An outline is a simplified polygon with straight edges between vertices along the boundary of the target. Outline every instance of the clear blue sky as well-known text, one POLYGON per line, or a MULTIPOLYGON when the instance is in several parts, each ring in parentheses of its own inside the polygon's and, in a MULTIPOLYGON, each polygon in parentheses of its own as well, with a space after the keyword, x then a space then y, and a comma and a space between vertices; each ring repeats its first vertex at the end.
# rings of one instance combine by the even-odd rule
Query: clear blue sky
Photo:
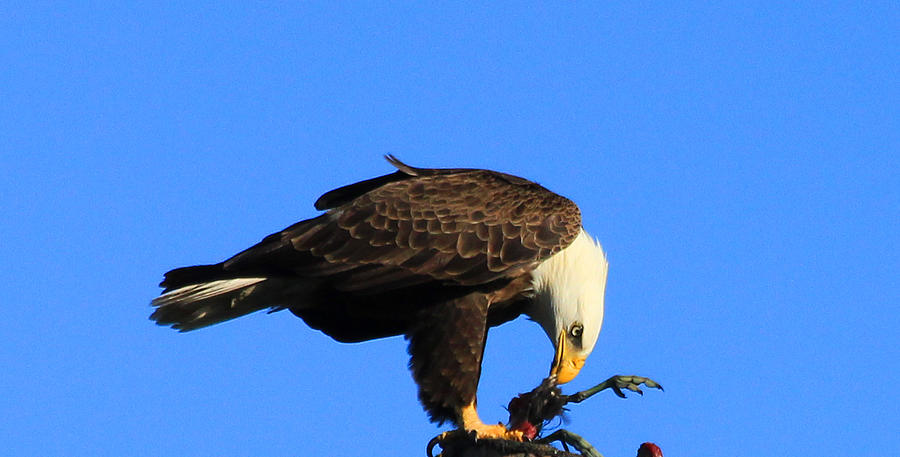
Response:
MULTIPOLYGON (((621 401, 608 393, 577 407, 566 427, 583 434, 608 457, 631 457, 641 441, 657 441, 667 456, 883 455, 900 447, 900 282, 900 27, 900 6, 895 2, 816 2, 730 6, 673 2, 597 6, 445 3, 434 8, 405 3, 212 2, 187 5, 113 2, 37 2, 0 8, 0 273, 5 281, 0 301, 0 442, 4 455, 217 456, 372 455, 423 456, 425 442, 438 432, 418 406, 401 338, 341 346, 286 313, 253 316, 185 335, 154 325, 147 319, 162 273, 177 266, 219 261, 298 220, 316 215, 311 202, 330 188, 392 171, 380 156, 390 152, 417 166, 493 168, 533 179, 580 203, 586 228, 603 241, 611 263, 605 326, 594 353, 570 392, 619 372, 652 376, 668 389, 621 401)), ((486 420, 504 420, 507 399, 534 386, 546 374, 553 348, 537 326, 521 319, 490 333, 479 405, 486 420)))

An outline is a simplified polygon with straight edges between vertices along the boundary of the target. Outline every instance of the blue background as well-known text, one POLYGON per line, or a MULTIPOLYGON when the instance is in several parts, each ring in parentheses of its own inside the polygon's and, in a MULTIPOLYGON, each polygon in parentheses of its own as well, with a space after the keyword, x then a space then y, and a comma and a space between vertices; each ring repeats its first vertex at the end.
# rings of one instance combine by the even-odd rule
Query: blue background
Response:
MULTIPOLYGON (((900 27, 897 2, 751 2, 727 6, 695 2, 628 2, 628 6, 499 2, 490 4, 219 2, 182 4, 84 1, 75 6, 52 1, 0 6, 0 235, 0 439, 4 455, 423 455, 425 442, 438 432, 418 406, 402 338, 339 345, 286 313, 258 315, 182 335, 146 320, 163 271, 179 266, 219 261, 298 220, 316 215, 311 202, 330 188, 392 171, 380 156, 391 152, 415 166, 491 168, 527 177, 579 203, 586 228, 603 242, 611 263, 605 327, 588 365, 567 390, 583 389, 615 373, 647 374, 667 388, 622 400, 607 392, 575 408, 566 427, 583 435, 608 457, 631 456, 642 441, 657 441, 667 456, 878 455, 900 448, 900 337, 900 235, 900 27)), ((531 389, 547 372, 553 347, 534 323, 519 319, 490 333, 479 402, 485 421, 506 419, 503 407, 513 394, 531 389)))

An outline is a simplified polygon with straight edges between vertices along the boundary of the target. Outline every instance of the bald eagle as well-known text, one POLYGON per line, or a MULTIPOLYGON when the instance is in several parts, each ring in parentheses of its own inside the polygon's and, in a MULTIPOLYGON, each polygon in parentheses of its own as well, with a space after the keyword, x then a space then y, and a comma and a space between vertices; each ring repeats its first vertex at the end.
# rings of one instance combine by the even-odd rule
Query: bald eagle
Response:
POLYGON ((575 378, 593 349, 602 325, 608 262, 601 246, 582 229, 580 209, 571 201, 529 180, 498 172, 478 169, 429 169, 410 167, 392 156, 385 157, 398 171, 327 192, 316 201, 315 208, 326 212, 268 236, 259 243, 221 263, 178 268, 165 273, 162 295, 153 300, 152 321, 183 331, 191 331, 265 309, 276 311, 286 309, 339 342, 357 342, 402 334, 409 342, 410 367, 422 405, 434 422, 452 421, 457 427, 481 437, 521 439, 521 432, 483 423, 477 414, 476 397, 487 330, 524 314, 542 326, 556 350, 550 374, 560 385, 575 378))

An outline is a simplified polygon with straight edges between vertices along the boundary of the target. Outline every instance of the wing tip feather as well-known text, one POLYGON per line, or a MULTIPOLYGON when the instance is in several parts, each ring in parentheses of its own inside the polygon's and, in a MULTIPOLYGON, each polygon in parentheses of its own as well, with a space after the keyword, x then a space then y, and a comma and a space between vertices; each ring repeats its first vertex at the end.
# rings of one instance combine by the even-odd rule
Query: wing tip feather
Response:
POLYGON ((420 169, 410 166, 403 162, 391 153, 384 155, 385 160, 389 162, 393 166, 402 172, 408 175, 413 176, 419 176, 420 169))

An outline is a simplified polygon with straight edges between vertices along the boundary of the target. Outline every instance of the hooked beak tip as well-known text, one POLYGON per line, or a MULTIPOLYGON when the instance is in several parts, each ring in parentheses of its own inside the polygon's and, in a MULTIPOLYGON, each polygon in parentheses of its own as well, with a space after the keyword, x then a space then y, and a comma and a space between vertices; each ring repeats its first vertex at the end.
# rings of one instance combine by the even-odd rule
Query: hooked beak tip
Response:
POLYGON ((562 331, 558 337, 554 359, 550 372, 550 376, 555 378, 557 384, 564 384, 574 379, 578 374, 584 365, 586 360, 586 356, 578 356, 572 353, 573 351, 567 343, 565 331, 562 331))

